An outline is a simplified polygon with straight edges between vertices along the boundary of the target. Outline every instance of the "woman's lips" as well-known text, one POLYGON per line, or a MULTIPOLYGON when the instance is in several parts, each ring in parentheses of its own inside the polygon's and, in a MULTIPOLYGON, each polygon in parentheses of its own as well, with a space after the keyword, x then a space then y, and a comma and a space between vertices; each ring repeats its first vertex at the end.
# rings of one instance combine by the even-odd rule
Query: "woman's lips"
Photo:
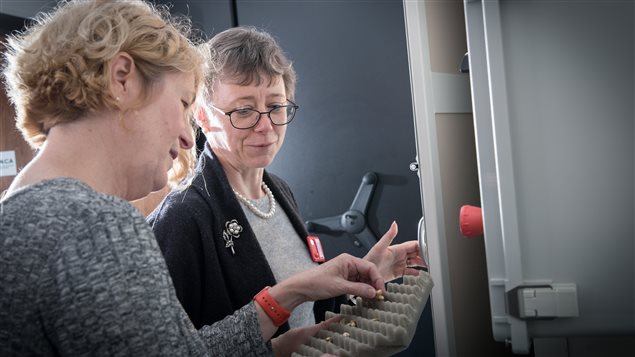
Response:
POLYGON ((273 143, 265 143, 261 144, 249 144, 250 146, 258 148, 265 148, 269 147, 273 145, 273 143))

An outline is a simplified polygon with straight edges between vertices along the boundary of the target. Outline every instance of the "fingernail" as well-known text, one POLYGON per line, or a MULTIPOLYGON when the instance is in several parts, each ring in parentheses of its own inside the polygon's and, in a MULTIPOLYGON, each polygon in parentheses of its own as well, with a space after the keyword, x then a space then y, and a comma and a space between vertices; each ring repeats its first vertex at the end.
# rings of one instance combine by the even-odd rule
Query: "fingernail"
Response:
POLYGON ((368 298, 374 298, 376 294, 376 290, 372 288, 368 290, 368 298))

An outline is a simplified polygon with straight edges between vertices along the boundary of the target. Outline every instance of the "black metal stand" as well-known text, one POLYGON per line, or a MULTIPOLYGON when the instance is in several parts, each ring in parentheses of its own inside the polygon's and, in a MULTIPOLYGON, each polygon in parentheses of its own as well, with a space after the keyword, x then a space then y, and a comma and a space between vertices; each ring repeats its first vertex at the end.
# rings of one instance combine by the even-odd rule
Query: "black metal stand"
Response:
POLYGON ((368 207, 375 189, 378 179, 377 175, 373 172, 369 172, 364 175, 361 184, 351 206, 347 211, 340 215, 324 218, 312 220, 306 222, 307 230, 312 234, 318 235, 323 242, 324 248, 327 254, 327 258, 331 258, 336 255, 345 252, 357 256, 362 256, 366 254, 377 241, 377 236, 371 231, 366 218, 368 207), (355 247, 352 251, 338 243, 339 248, 333 251, 333 245, 327 240, 337 239, 341 239, 342 236, 348 236, 355 247))

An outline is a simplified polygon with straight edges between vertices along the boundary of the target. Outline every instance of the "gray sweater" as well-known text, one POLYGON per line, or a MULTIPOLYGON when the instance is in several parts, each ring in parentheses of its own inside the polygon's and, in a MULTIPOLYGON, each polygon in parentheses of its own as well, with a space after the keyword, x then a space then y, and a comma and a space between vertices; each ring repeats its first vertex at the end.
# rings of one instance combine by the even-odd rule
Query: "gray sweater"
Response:
POLYGON ((270 344, 262 341, 255 308, 252 302, 221 321, 197 331, 178 302, 166 265, 152 233, 141 214, 125 200, 99 193, 77 180, 62 178, 38 183, 18 191, 0 203, 0 355, 87 356, 163 355, 176 356, 271 356, 270 344))

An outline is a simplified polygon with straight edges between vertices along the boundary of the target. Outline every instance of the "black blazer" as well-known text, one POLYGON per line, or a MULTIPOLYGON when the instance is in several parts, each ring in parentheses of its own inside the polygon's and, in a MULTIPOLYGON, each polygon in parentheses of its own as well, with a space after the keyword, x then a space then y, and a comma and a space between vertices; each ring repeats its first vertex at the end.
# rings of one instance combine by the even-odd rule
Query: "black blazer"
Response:
MULTIPOLYGON (((233 192, 221 165, 207 144, 199 159, 192 184, 184 190, 171 192, 147 219, 155 234, 168 266, 176 291, 177 296, 196 328, 211 324, 224 318, 248 303, 264 287, 276 284, 275 278, 243 211, 233 192), (235 255, 225 245, 223 234, 226 223, 235 219, 243 229, 240 238, 233 238, 235 255)), ((305 238, 308 234, 292 192, 283 180, 265 171, 264 180, 273 193, 280 206, 285 212, 306 246, 305 238)), ((338 312, 340 304, 346 302, 344 296, 316 302, 314 311, 317 322, 322 321, 326 310, 338 312)), ((279 329, 277 335, 287 331, 290 327, 286 323, 279 329)))

